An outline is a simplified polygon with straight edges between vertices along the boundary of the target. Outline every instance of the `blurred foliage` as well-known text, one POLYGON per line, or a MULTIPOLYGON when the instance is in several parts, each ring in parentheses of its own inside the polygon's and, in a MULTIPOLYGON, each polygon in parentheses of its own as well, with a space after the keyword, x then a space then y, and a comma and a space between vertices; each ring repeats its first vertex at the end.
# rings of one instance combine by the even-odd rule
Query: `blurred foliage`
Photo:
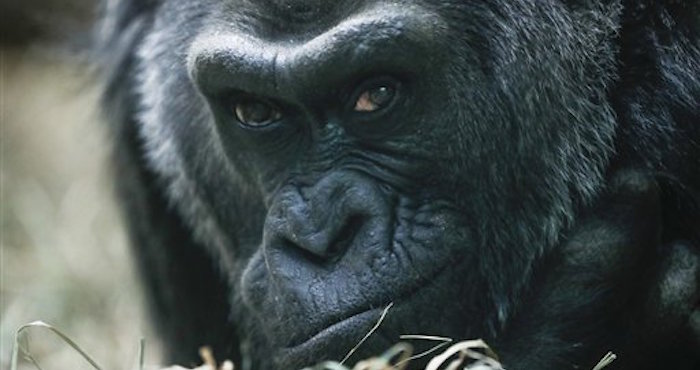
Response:
MULTIPOLYGON (((3 38, 0 47, 0 368, 8 369, 14 333, 21 325, 40 319, 61 328, 108 368, 127 369, 135 365, 140 337, 147 336, 148 358, 157 356, 157 345, 148 334, 142 314, 139 290, 131 269, 126 239, 113 195, 108 140, 97 113, 97 88, 90 73, 91 69, 79 49, 87 44, 94 2, 89 0, 0 0, 0 32, 3 38)), ((88 369, 79 356, 58 339, 39 330, 28 329, 26 341, 35 359, 46 369, 88 369)), ((20 362, 20 368, 35 368, 27 362, 20 362)))

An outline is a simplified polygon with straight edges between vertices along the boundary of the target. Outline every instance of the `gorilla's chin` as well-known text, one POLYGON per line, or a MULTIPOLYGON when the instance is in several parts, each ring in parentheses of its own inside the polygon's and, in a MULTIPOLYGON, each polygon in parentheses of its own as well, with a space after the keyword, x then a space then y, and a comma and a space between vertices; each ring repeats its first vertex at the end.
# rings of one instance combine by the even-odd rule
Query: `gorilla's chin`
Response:
MULTIPOLYGON (((339 361, 367 335, 371 333, 372 326, 380 321, 382 309, 370 309, 342 320, 331 325, 318 332, 311 337, 298 344, 281 348, 275 358, 275 362, 282 364, 297 364, 301 366, 310 365, 324 358, 339 361)), ((376 348, 377 344, 368 343, 368 346, 376 348)))

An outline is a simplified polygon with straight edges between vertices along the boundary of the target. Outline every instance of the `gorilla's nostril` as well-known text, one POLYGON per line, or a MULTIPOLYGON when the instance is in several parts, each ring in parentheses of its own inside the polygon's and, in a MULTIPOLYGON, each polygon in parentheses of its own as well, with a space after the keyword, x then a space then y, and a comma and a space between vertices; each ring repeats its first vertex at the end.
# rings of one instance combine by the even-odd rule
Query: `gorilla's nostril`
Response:
POLYGON ((327 248, 326 257, 335 260, 339 259, 343 254, 351 245, 360 231, 364 223, 364 216, 360 215, 351 215, 332 240, 330 242, 327 248))
POLYGON ((379 229, 384 228, 384 221, 389 214, 386 202, 381 198, 382 194, 377 187, 370 183, 362 176, 353 172, 343 172, 330 176, 324 177, 312 186, 300 187, 296 185, 285 186, 271 202, 265 222, 264 244, 271 248, 284 253, 290 253, 313 263, 324 264, 334 263, 341 259, 353 245, 377 244, 382 235, 379 229))
POLYGON ((287 229, 287 232, 277 233, 271 243, 276 248, 285 250, 285 253, 291 253, 296 254, 309 261, 319 264, 326 264, 336 262, 341 259, 350 246, 357 240, 357 237, 366 221, 364 216, 358 215, 354 215, 347 218, 345 222, 332 220, 329 224, 325 225, 325 229, 305 235, 300 235, 299 230, 293 230, 287 229))

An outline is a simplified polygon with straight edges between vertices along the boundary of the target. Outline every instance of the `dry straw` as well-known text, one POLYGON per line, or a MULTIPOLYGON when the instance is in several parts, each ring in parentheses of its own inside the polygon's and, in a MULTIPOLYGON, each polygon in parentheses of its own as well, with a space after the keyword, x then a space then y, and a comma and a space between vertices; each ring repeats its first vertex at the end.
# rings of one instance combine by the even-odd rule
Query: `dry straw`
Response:
MULTIPOLYGON (((483 340, 472 340, 459 342, 452 344, 452 339, 443 337, 422 335, 405 335, 400 338, 405 341, 432 341, 437 343, 433 348, 413 356, 413 347, 405 342, 397 344, 380 356, 360 361, 352 369, 343 365, 371 335, 378 329, 392 305, 390 304, 384 310, 379 320, 363 339, 354 347, 348 353, 341 362, 325 362, 311 368, 307 368, 302 370, 403 370, 414 360, 425 357, 451 344, 447 349, 430 360, 424 370, 505 370, 500 363, 496 354, 483 340)), ((42 369, 30 353, 24 335, 29 328, 40 328, 48 330, 56 335, 83 357, 91 366, 95 370, 103 369, 77 344, 64 333, 50 325, 40 321, 36 321, 22 326, 16 331, 10 370, 17 370, 19 356, 22 355, 25 360, 33 364, 38 370, 42 369)), ((194 370, 235 370, 234 364, 230 361, 225 361, 218 367, 213 354, 209 348, 205 347, 199 351, 204 364, 194 370)), ((617 357, 610 351, 592 370, 602 370, 611 364, 617 357)), ((143 370, 144 343, 142 339, 139 349, 139 370, 143 370)), ((175 365, 161 370, 187 370, 175 365)))

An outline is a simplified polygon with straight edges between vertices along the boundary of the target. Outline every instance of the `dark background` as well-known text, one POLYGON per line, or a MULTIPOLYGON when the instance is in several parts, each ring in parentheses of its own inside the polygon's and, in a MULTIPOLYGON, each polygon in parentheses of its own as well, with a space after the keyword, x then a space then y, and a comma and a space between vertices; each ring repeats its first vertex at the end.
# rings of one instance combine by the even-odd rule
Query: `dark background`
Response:
POLYGON ((97 0, 0 0, 0 12, 2 19, 0 23, 0 33, 3 45, 22 46, 38 40, 53 42, 70 40, 74 43, 85 43, 89 38, 85 31, 90 25, 98 9, 97 0))

